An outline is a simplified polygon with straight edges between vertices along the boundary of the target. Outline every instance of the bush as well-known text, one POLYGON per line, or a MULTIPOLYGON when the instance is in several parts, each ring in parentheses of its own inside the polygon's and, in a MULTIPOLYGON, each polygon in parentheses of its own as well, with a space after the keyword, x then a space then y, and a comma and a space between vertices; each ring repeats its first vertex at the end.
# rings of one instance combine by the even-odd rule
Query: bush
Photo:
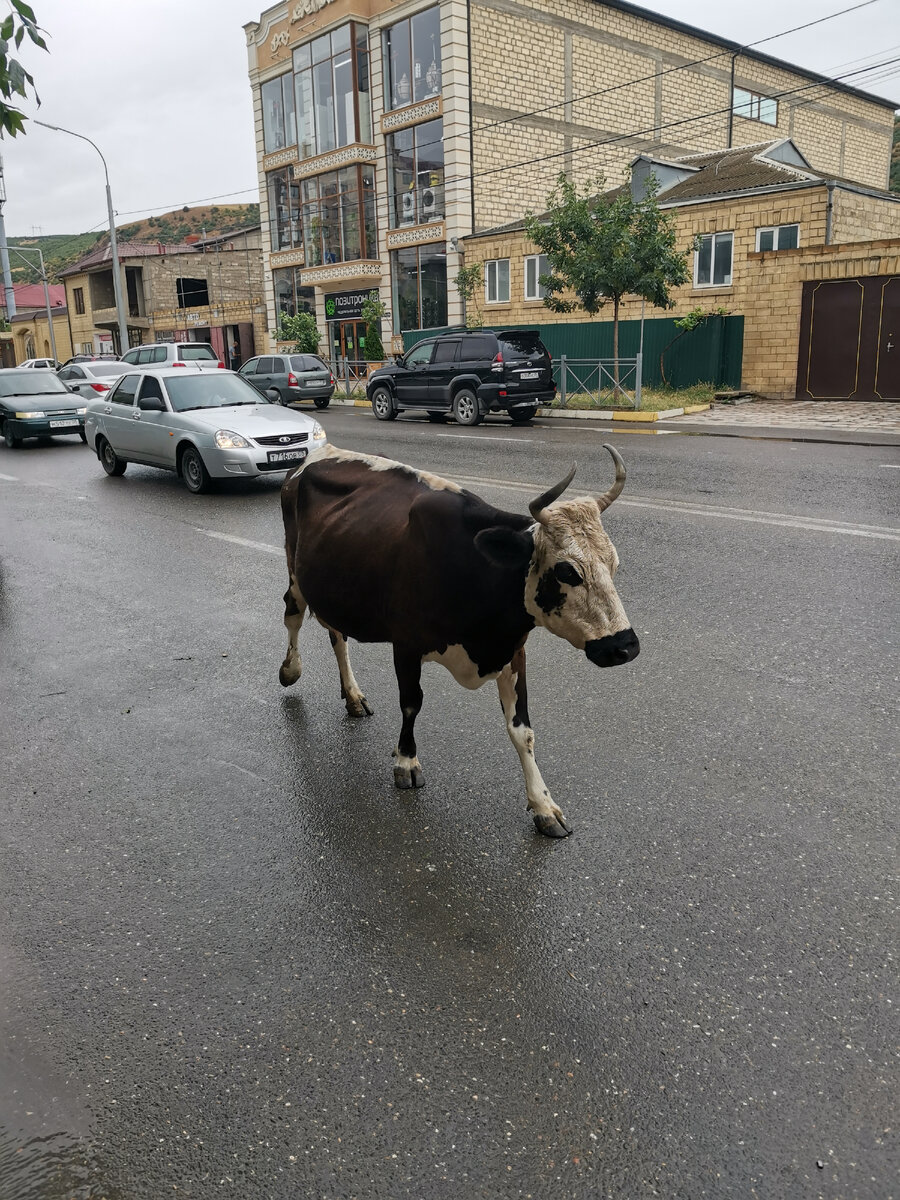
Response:
POLYGON ((316 324, 315 318, 312 313, 302 312, 293 317, 281 312, 277 336, 279 341, 294 341, 293 353, 317 353, 321 337, 316 324))
POLYGON ((376 361, 381 362, 386 358, 380 332, 380 323, 386 312, 386 305, 379 300, 368 299, 362 304, 361 315, 366 324, 366 330, 364 350, 364 358, 370 362, 376 361))

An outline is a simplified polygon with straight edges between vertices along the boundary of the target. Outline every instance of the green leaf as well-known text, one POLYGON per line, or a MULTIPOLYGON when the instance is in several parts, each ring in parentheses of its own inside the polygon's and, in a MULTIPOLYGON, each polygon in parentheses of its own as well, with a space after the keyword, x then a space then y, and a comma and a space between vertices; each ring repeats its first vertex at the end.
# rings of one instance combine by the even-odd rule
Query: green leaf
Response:
POLYGON ((7 41, 13 36, 15 25, 13 17, 9 15, 0 25, 0 39, 7 41))
POLYGON ((28 4, 23 0, 11 0, 12 6, 15 10, 24 20, 36 23, 36 18, 34 12, 28 4))

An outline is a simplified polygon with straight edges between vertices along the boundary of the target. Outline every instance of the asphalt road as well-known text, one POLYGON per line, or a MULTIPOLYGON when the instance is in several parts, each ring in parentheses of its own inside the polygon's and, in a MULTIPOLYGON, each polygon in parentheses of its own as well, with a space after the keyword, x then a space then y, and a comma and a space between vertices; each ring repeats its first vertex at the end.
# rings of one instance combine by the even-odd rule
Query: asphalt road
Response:
POLYGON ((277 478, 192 498, 175 479, 143 468, 109 480, 84 446, 70 441, 0 453, 0 696, 3 738, 0 904, 0 1199, 157 1200, 161 1197, 506 1198, 894 1197, 896 1191, 896 840, 897 556, 900 527, 896 449, 602 431, 583 422, 462 429, 406 420, 383 426, 363 410, 330 410, 322 419, 337 444, 384 453, 460 480, 495 503, 517 510, 578 460, 580 487, 605 491, 613 474, 601 441, 614 439, 630 469, 625 493, 604 518, 623 562, 616 582, 643 649, 634 665, 600 673, 569 646, 538 632, 529 643, 530 704, 541 770, 576 831, 559 843, 535 835, 493 685, 467 694, 438 666, 427 667, 417 738, 429 785, 420 793, 394 792, 390 759, 400 720, 389 649, 354 645, 354 668, 376 714, 358 722, 344 714, 333 656, 322 629, 303 628, 301 684, 281 691, 283 564, 277 478))

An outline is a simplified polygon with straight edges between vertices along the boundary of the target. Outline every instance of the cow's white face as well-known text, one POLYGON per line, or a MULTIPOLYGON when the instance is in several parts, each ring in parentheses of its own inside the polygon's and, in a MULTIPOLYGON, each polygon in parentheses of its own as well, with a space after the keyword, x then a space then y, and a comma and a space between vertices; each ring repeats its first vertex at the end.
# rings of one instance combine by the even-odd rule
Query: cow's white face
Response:
POLYGON ((525 607, 537 624, 568 641, 598 665, 605 666, 629 661, 637 655, 639 647, 613 581, 619 562, 616 550, 603 527, 596 500, 586 497, 559 502, 545 509, 534 529, 534 556, 526 579, 525 607))

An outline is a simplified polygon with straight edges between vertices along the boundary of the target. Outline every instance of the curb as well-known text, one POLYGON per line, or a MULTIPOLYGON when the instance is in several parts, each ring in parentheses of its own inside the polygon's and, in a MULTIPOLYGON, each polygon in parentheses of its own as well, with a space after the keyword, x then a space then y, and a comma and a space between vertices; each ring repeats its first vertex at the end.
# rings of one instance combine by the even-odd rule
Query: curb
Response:
POLYGON ((631 410, 587 410, 550 409, 540 408, 537 415, 542 417, 574 419, 626 421, 627 422, 650 423, 683 415, 702 412, 712 408, 710 403, 660 410, 635 411, 631 410))

